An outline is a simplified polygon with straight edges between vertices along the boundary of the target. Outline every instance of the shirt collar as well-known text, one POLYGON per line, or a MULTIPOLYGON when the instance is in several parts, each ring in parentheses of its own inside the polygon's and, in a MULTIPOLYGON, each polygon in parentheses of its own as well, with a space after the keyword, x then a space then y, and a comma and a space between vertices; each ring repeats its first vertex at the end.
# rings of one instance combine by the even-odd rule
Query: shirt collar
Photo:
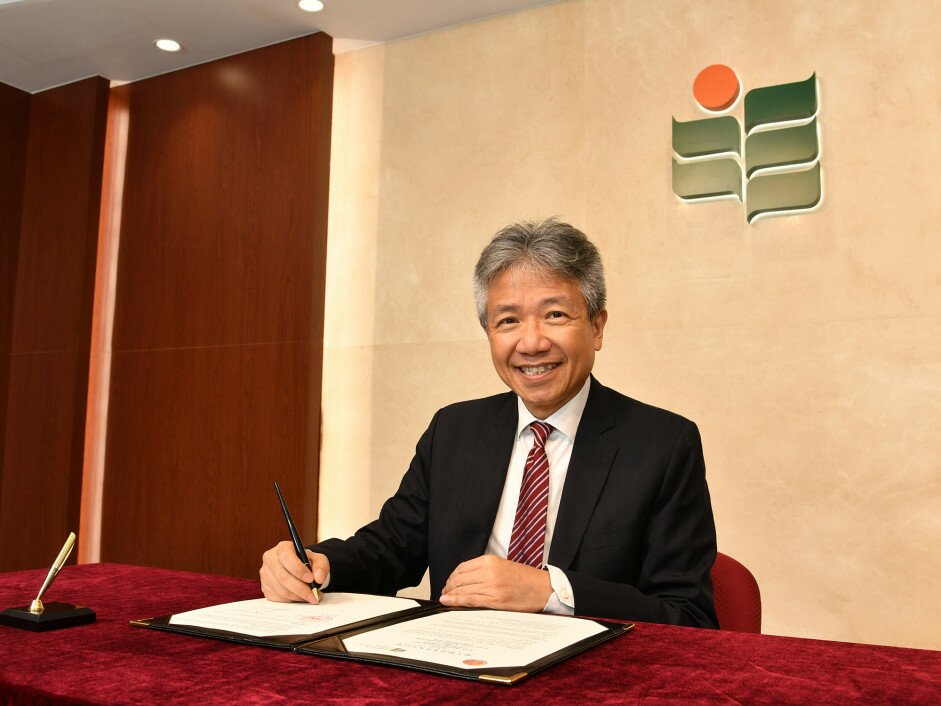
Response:
POLYGON ((588 398, 591 378, 589 376, 576 396, 545 420, 538 420, 527 408, 521 398, 517 397, 518 409, 518 425, 516 439, 534 421, 544 421, 563 434, 572 442, 574 442, 576 432, 588 398))

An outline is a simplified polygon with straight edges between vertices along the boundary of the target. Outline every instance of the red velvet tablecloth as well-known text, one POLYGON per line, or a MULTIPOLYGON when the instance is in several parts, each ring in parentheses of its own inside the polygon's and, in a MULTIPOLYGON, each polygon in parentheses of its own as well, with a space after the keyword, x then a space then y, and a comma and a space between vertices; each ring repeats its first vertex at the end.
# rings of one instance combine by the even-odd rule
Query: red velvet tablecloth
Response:
MULTIPOLYGON (((633 631, 511 687, 463 681, 400 669, 354 663, 131 627, 128 620, 172 613, 218 603, 261 597, 256 581, 114 564, 65 567, 45 599, 86 605, 97 611, 97 623, 45 633, 33 633, 0 626, 0 702, 32 704, 53 703, 371 703, 569 703, 577 700, 593 704, 644 701, 649 703, 888 704, 941 704, 941 652, 641 624, 633 631)), ((45 576, 44 570, 0 574, 0 608, 27 605, 45 576)))

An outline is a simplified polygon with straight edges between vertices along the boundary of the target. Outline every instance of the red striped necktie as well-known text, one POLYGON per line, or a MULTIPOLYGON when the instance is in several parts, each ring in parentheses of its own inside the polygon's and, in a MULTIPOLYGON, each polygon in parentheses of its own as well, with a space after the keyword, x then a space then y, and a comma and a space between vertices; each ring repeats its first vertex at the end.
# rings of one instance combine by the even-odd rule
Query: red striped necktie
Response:
POLYGON ((553 430, 552 426, 540 421, 533 421, 530 426, 535 436, 534 444, 526 460, 520 494, 507 557, 508 560, 536 567, 542 566, 546 532, 549 483, 549 466, 545 448, 545 442, 553 430))

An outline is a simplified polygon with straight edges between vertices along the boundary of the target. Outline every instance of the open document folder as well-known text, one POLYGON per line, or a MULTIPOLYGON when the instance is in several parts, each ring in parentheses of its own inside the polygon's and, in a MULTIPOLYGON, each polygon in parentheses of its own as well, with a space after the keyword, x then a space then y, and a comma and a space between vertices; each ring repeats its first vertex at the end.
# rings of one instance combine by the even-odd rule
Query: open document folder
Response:
POLYGON ((259 599, 223 604, 163 617, 132 621, 137 626, 270 647, 290 648, 298 653, 398 666, 469 679, 511 684, 593 646, 631 630, 634 625, 552 615, 487 610, 455 609, 425 601, 346 593, 324 593, 321 604, 277 603, 259 599))

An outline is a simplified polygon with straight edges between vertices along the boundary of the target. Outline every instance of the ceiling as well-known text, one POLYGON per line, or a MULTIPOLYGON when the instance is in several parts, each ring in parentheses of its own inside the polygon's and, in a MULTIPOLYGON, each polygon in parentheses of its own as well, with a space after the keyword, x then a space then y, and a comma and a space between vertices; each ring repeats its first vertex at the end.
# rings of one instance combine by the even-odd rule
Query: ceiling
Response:
POLYGON ((296 0, 0 0, 0 81, 32 93, 98 74, 118 83, 137 80, 322 30, 334 38, 334 53, 338 53, 545 3, 548 0, 324 0, 325 10, 315 14, 299 10, 296 0), (184 48, 173 55, 154 48, 153 41, 164 37, 177 40, 184 48))

